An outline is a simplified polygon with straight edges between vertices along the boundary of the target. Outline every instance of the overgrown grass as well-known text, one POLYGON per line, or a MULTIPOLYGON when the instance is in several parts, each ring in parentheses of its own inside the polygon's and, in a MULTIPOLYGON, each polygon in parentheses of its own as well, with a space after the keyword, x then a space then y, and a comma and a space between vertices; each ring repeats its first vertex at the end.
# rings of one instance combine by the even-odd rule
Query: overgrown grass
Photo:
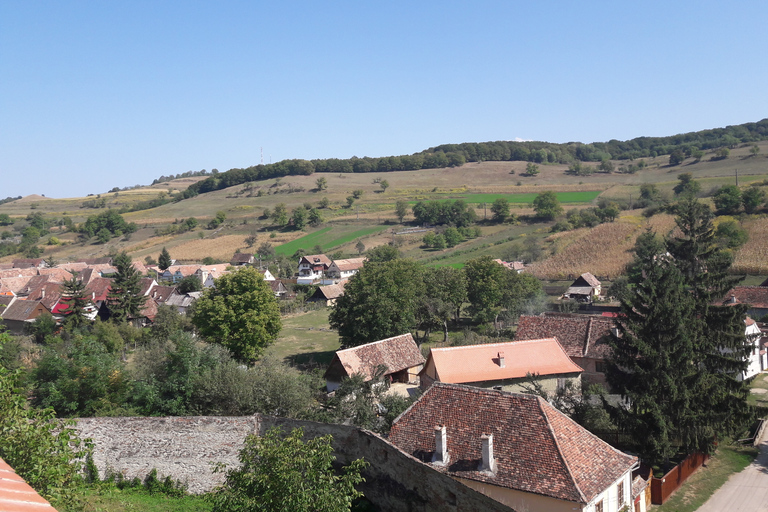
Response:
MULTIPOLYGON (((461 197, 468 203, 491 203, 497 199, 504 198, 514 204, 532 204, 538 193, 526 193, 524 194, 462 194, 461 197)), ((597 190, 595 191, 583 191, 561 192, 556 192, 556 196, 561 203, 571 204, 580 203, 588 203, 594 200, 603 191, 597 190)))
POLYGON ((76 493, 76 500, 80 503, 70 508, 60 503, 52 503, 59 512, 123 512, 127 511, 146 512, 209 512, 213 508, 203 497, 190 495, 176 498, 161 494, 153 494, 143 489, 132 488, 120 489, 114 486, 90 485, 79 488, 76 493))
POLYGON ((749 385, 750 391, 748 398, 748 404, 757 406, 768 407, 768 374, 760 373, 753 378, 749 385))
POLYGON ((721 446, 710 460, 690 477, 670 498, 664 505, 654 506, 653 510, 657 512, 693 512, 706 502, 728 479, 733 474, 739 472, 748 466, 757 455, 758 451, 755 447, 727 446, 721 446))
POLYGON ((314 363, 325 365, 329 364, 336 350, 340 348, 338 332, 330 329, 328 322, 329 309, 324 308, 319 310, 283 317, 283 327, 277 341, 265 351, 265 355, 275 357, 295 365, 304 365, 314 363))

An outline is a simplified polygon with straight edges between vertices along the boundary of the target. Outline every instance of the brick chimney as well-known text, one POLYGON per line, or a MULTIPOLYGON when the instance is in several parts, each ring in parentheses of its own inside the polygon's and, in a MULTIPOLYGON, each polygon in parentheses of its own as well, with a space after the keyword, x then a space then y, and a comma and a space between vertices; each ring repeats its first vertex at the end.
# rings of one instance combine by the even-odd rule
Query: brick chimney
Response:
POLYGON ((498 352, 498 355, 499 365, 501 368, 505 368, 505 356, 504 352, 498 352))
POLYGON ((496 464, 493 452, 493 434, 484 434, 481 436, 482 452, 482 459, 479 470, 489 472, 494 472, 496 468, 496 464))
POLYGON ((435 437, 435 451, 432 460, 433 463, 439 465, 446 465, 449 460, 449 456, 447 446, 447 438, 446 427, 438 425, 434 427, 435 437))

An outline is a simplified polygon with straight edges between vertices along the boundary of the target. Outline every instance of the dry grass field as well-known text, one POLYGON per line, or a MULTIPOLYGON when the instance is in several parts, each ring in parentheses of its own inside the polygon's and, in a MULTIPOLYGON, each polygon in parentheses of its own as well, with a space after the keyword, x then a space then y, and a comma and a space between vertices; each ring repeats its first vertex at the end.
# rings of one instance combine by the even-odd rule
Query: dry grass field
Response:
MULTIPOLYGON (((758 143, 761 152, 755 157, 750 156, 748 145, 732 149, 729 159, 712 161, 708 153, 698 164, 689 160, 678 166, 668 167, 668 157, 646 158, 647 167, 635 174, 597 173, 590 176, 566 175, 566 165, 540 165, 538 176, 524 176, 526 162, 490 162, 470 163, 461 167, 404 172, 292 176, 240 185, 151 209, 123 214, 127 221, 137 223, 141 229, 129 237, 111 240, 108 244, 81 243, 73 233, 62 233, 56 227, 40 241, 45 255, 60 260, 99 256, 115 251, 126 250, 137 259, 156 254, 166 245, 178 259, 196 259, 207 256, 227 260, 236 249, 246 249, 244 239, 253 233, 258 237, 257 245, 266 240, 276 246, 303 235, 299 232, 276 232, 277 238, 269 239, 268 221, 261 218, 263 211, 283 202, 289 211, 301 205, 318 206, 323 197, 328 199, 331 208, 321 210, 327 225, 355 223, 363 227, 378 225, 397 226, 394 210, 395 201, 457 198, 473 194, 537 193, 547 190, 559 192, 602 191, 600 196, 625 202, 638 199, 640 184, 655 183, 663 194, 670 194, 679 174, 690 171, 701 183, 704 194, 724 184, 734 183, 737 168, 740 186, 768 179, 768 140, 758 143), (175 222, 190 217, 196 217, 200 224, 193 232, 167 236, 157 236, 175 222), (203 227, 221 210, 227 217, 224 226, 214 234, 203 227), (351 209, 342 207, 354 190, 363 190, 363 195, 351 209), (43 243, 52 235, 61 238, 65 245, 48 246, 43 243), (321 176, 327 180, 327 190, 316 191, 316 181, 321 176), (386 179, 391 186, 383 193, 376 180, 386 179)), ((576 244, 604 244, 609 256, 587 262, 592 266, 598 264, 602 270, 590 269, 595 273, 613 274, 625 262, 629 231, 632 239, 646 225, 665 235, 675 226, 669 216, 656 216, 648 222, 636 211, 629 211, 612 227, 595 228, 596 234, 579 231, 549 236, 548 243, 555 253, 550 262, 537 263, 538 272, 546 276, 575 273, 584 267, 576 244), (610 241, 606 238, 614 235, 619 238, 610 241)), ((33 195, 0 206, 0 213, 6 213, 19 222, 8 230, 25 225, 23 219, 34 212, 54 220, 67 216, 78 223, 105 210, 82 207, 87 200, 104 199, 107 207, 117 209, 181 190, 202 178, 198 177, 94 196, 56 199, 33 195)), ((504 236, 485 225, 483 238, 462 243, 454 249, 436 252, 420 249, 420 237, 403 239, 405 253, 418 259, 455 264, 484 253, 498 258, 513 241, 505 240, 537 232, 536 237, 541 239, 546 226, 536 225, 529 230, 503 229, 509 232, 504 236)), ((746 272, 765 272, 766 222, 760 218, 744 221, 752 239, 736 255, 736 269, 746 272)), ((363 241, 370 248, 393 239, 388 229, 363 241)), ((531 214, 530 205, 513 205, 513 212, 519 215, 531 214)), ((339 247, 346 253, 353 254, 355 241, 339 247)), ((490 214, 476 204, 479 218, 490 214)), ((615 161, 616 168, 630 162, 615 161)))

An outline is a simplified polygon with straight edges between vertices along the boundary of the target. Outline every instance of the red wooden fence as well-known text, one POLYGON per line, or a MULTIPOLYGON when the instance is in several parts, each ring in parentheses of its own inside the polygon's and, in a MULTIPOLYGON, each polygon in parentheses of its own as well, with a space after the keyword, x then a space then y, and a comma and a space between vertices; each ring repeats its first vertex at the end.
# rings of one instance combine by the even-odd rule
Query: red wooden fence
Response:
POLYGON ((685 458, 682 462, 673 468, 665 475, 661 478, 657 478, 653 477, 651 481, 651 498, 652 504, 659 505, 663 504, 674 491, 710 457, 706 454, 694 453, 685 458))

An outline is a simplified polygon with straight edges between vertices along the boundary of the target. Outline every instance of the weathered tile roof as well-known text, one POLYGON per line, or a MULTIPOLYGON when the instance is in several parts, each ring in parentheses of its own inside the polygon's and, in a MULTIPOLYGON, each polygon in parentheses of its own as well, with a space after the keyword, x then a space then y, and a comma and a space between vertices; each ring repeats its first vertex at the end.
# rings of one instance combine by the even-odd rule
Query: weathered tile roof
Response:
POLYGON ((566 314, 548 314, 539 316, 533 316, 521 315, 515 336, 517 340, 538 339, 548 337, 556 337, 565 350, 569 357, 587 357, 599 359, 604 359, 609 356, 611 349, 607 342, 615 322, 608 318, 588 315, 566 314))
POLYGON ((14 268, 25 268, 40 267, 44 259, 16 259, 12 262, 14 268))
POLYGON ((385 375, 423 364, 425 360, 410 333, 393 337, 347 349, 337 351, 326 373, 326 378, 332 377, 336 378, 360 373, 368 380, 373 377, 377 366, 382 365, 387 367, 385 375))
POLYGON ((0 270, 0 279, 11 278, 18 278, 25 277, 30 278, 39 275, 38 268, 13 268, 11 269, 0 270))
POLYGON ((435 376, 442 383, 468 383, 523 378, 528 374, 550 375, 582 372, 584 370, 571 360, 555 338, 543 339, 431 349, 423 373, 434 366, 435 376), (504 366, 501 365, 500 357, 504 357, 504 366))
POLYGON ((43 275, 48 276, 48 281, 58 283, 62 283, 71 279, 73 275, 65 269, 56 267, 51 268, 47 268, 39 269, 39 275, 43 275))
POLYGON ((97 301, 101 301, 106 300, 108 294, 111 288, 112 278, 94 277, 88 283, 85 290, 90 294, 92 294, 92 300, 97 301))
POLYGON ((755 308, 768 308, 768 287, 760 286, 736 286, 727 292, 721 303, 726 305, 729 304, 748 304, 755 308))
POLYGON ((334 260, 333 263, 341 271, 348 271, 357 270, 363 267, 365 262, 368 258, 360 257, 362 258, 340 259, 334 260))
POLYGON ((55 512, 56 510, 30 486, 2 459, 0 459, 0 510, 7 512, 55 512))
POLYGON ((518 261, 509 262, 499 259, 494 259, 493 261, 501 265, 510 270, 519 271, 524 270, 525 266, 524 262, 518 261))
POLYGON ((446 426, 449 463, 443 466, 433 465, 435 469, 453 476, 579 503, 588 503, 633 467, 638 459, 616 450, 558 411, 539 396, 505 392, 452 384, 436 383, 394 422, 388 440, 407 453, 426 462, 431 462, 435 447, 435 426, 446 426), (496 469, 493 473, 478 470, 481 459, 481 436, 485 434, 493 435, 493 447, 496 469))
POLYGON ((253 259, 253 254, 247 253, 235 253, 231 260, 231 265, 250 263, 253 259))
POLYGON ((4 320, 21 321, 25 321, 29 319, 34 311, 40 306, 40 301, 24 300, 19 299, 14 301, 0 312, 0 314, 4 320))
POLYGON ((593 275, 588 272, 586 273, 581 274, 580 278, 587 282, 589 285, 594 287, 601 286, 601 282, 593 275))
POLYGON ((303 256, 299 261, 300 266, 302 263, 314 266, 315 265, 323 265, 327 269, 332 263, 330 259, 324 254, 318 254, 314 255, 309 255, 303 256))
POLYGON ((46 308, 52 311, 54 307, 60 300, 62 295, 62 288, 60 283, 54 282, 45 282, 35 289, 30 291, 27 297, 28 300, 34 300, 42 302, 46 308))
POLYGON ((175 292, 176 288, 173 286, 168 286, 158 285, 151 288, 149 292, 149 296, 153 298, 157 303, 165 303, 170 296, 175 292))
POLYGON ((331 300, 336 299, 344 294, 346 281, 338 284, 322 286, 318 287, 315 295, 322 296, 327 300, 331 300))

